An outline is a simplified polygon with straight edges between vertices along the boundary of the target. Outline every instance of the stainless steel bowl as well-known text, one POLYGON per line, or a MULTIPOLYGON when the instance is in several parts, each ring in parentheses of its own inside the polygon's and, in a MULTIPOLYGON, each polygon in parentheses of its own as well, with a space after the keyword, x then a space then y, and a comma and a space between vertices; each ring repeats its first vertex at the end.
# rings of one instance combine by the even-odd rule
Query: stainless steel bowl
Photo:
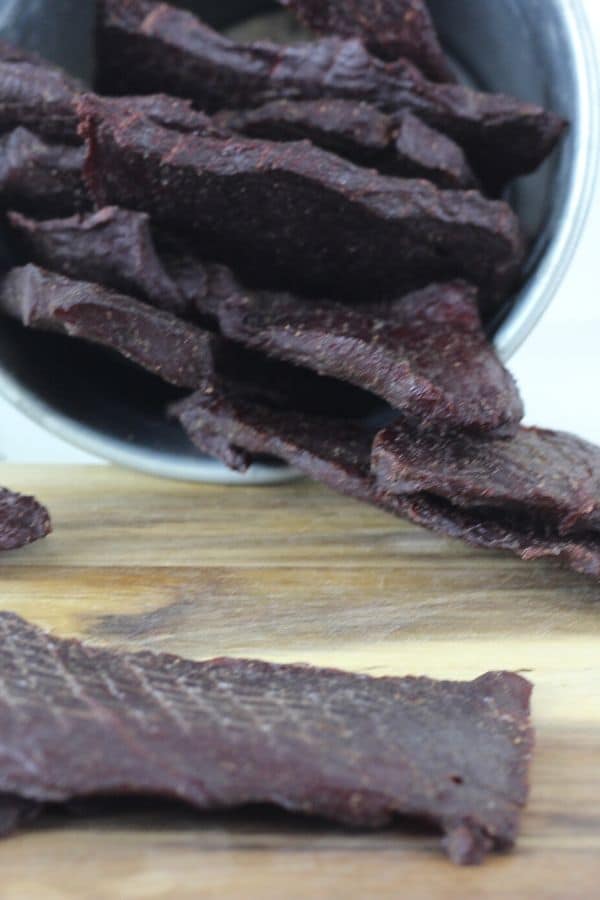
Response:
MULTIPOLYGON (((443 41, 466 79, 487 90, 504 91, 546 106, 568 117, 573 127, 560 149, 538 174, 522 180, 511 189, 511 200, 532 240, 526 284, 494 323, 495 342, 503 358, 508 359, 523 342, 550 303, 570 263, 588 213, 598 169, 600 96, 595 52, 582 0, 439 0, 429 0, 443 41)), ((276 464, 256 465, 243 477, 196 453, 176 425, 165 421, 163 411, 171 391, 92 347, 26 331, 12 322, 3 322, 0 334, 0 393, 34 421, 75 445, 121 465, 171 478, 228 483, 273 483, 294 477, 290 469, 276 464)), ((40 52, 85 77, 90 76, 92 3, 88 0, 0 0, 0 34, 40 52)), ((221 28, 274 7, 270 0, 205 0, 187 4, 221 28)))

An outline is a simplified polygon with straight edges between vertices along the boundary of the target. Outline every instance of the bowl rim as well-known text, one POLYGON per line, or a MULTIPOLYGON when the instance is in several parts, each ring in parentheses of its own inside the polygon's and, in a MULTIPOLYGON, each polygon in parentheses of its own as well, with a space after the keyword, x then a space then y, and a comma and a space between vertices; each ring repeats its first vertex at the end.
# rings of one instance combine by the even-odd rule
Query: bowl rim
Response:
POLYGON ((569 36, 575 81, 579 87, 572 134, 573 148, 573 160, 558 228, 535 271, 520 293, 521 303, 517 302, 494 336, 494 343, 502 361, 507 362, 525 342, 549 307, 565 277, 573 259, 590 212, 597 183, 600 155, 600 81, 596 42, 593 36, 588 14, 581 0, 564 0, 560 7, 569 36))
MULTIPOLYGON (((575 81, 579 85, 573 140, 573 163, 559 225, 535 272, 521 292, 521 301, 494 335, 496 349, 503 360, 508 361, 530 335, 550 305, 570 266, 591 208, 598 175, 600 156, 600 108, 597 102, 600 92, 599 66, 590 21, 582 0, 563 0, 561 10, 570 43, 575 81)), ((287 482, 302 477, 296 470, 283 464, 255 463, 243 474, 233 472, 218 461, 200 455, 196 458, 184 455, 130 445, 125 440, 109 437, 57 411, 24 386, 0 366, 0 395, 32 421, 51 433, 83 451, 117 465, 151 475, 182 481, 234 485, 266 485, 287 482)))

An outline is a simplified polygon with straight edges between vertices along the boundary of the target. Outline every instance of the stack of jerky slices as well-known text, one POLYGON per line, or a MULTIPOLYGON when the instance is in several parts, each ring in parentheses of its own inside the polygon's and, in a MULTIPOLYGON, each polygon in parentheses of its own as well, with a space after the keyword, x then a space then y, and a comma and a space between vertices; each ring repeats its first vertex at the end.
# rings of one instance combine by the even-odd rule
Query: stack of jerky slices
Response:
POLYGON ((243 473, 257 456, 272 455, 332 488, 436 531, 462 538, 473 545, 510 550, 524 558, 557 557, 584 574, 600 576, 600 451, 571 435, 522 427, 523 408, 516 385, 486 337, 484 327, 520 284, 527 249, 519 222, 502 195, 510 180, 532 172, 556 149, 567 124, 553 113, 507 96, 481 93, 456 82, 423 0, 343 1, 281 0, 315 35, 302 44, 240 43, 217 33, 186 10, 150 0, 101 0, 98 4, 96 94, 45 61, 9 46, 0 46, 0 191, 19 266, 4 274, 0 289, 0 308, 28 327, 58 332, 102 345, 179 389, 181 398, 164 413, 177 419, 200 451, 243 473))

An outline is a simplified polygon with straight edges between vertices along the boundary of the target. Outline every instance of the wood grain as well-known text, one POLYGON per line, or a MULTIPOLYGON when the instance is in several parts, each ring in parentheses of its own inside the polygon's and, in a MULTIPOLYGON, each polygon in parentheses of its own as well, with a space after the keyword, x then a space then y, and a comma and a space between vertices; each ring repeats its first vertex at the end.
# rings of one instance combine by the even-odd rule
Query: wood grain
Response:
POLYGON ((62 635, 75 635, 107 645, 173 651, 197 658, 226 654, 333 665, 374 674, 426 674, 437 677, 468 678, 497 667, 521 670, 535 683, 534 714, 539 739, 532 772, 532 791, 517 852, 490 860, 482 869, 456 870, 441 855, 436 835, 409 833, 400 826, 378 834, 352 833, 267 810, 208 817, 183 808, 127 808, 117 816, 101 811, 82 819, 49 812, 36 827, 0 844, 1 900, 41 898, 167 898, 228 897, 273 898, 453 898, 579 900, 597 897, 600 878, 600 587, 547 563, 531 564, 472 550, 433 536, 305 482, 274 489, 180 485, 102 467, 0 467, 0 483, 38 495, 51 509, 56 531, 46 542, 0 557, 2 605, 62 635))

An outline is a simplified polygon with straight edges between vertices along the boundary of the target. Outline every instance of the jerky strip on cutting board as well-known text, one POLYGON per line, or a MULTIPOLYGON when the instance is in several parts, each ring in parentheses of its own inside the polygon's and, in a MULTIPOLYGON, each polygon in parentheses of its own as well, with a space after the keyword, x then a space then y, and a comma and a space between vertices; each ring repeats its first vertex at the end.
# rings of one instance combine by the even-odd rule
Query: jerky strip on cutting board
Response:
POLYGON ((18 494, 4 488, 0 488, 0 551, 14 550, 23 547, 48 535, 52 529, 49 513, 34 497, 18 494))
POLYGON ((30 129, 41 137, 63 144, 79 143, 77 132, 77 117, 73 104, 74 97, 84 89, 83 84, 59 68, 33 54, 29 54, 0 40, 0 132, 9 132, 20 126, 30 129))
POLYGON ((384 60, 391 61, 401 58, 409 59, 434 81, 454 81, 452 69, 441 47, 431 15, 424 0, 278 0, 282 5, 292 10, 302 23, 317 34, 361 38, 370 52, 384 60))
POLYGON ((71 280, 61 275, 51 273, 32 265, 14 269, 0 282, 0 310, 20 320, 27 327, 58 332, 88 340, 110 348, 131 361, 176 386, 192 388, 199 387, 206 375, 213 373, 213 354, 217 338, 190 324, 128 296, 112 292, 101 286, 87 282, 71 280))
POLYGON ((264 41, 254 44, 236 43, 212 30, 189 12, 146 0, 104 0, 99 6, 98 45, 98 66, 101 90, 105 93, 149 93, 163 90, 192 99, 202 108, 212 112, 225 108, 249 108, 280 99, 301 100, 336 98, 366 101, 392 116, 409 110, 465 147, 477 174, 494 189, 514 176, 534 171, 553 150, 565 129, 564 119, 539 107, 504 95, 481 93, 460 85, 440 84, 429 81, 406 59, 388 64, 370 55, 359 39, 327 38, 311 43, 285 47, 264 41))
POLYGON ((510 550, 525 559, 557 557, 579 572, 600 578, 600 449, 568 434, 523 427, 510 441, 479 441, 466 436, 444 437, 420 434, 398 423, 377 435, 373 447, 372 468, 382 492, 396 496, 411 520, 451 536, 459 537, 476 546, 510 550))
POLYGON ((0 138, 0 201, 5 208, 11 208, 38 215, 69 215, 76 211, 88 209, 90 202, 83 178, 83 168, 86 150, 82 147, 47 143, 27 129, 20 127, 0 138))
POLYGON ((470 284, 456 283, 434 286, 406 298, 397 310, 394 323, 369 316, 365 306, 361 312, 340 305, 305 301, 291 295, 245 294, 230 297, 221 304, 218 318, 222 333, 227 337, 259 351, 358 386, 379 396, 421 428, 514 432, 523 416, 523 408, 515 382, 484 335, 477 309, 477 292, 470 284))
POLYGON ((528 770, 533 744, 530 709, 531 684, 515 673, 491 672, 470 682, 435 681, 428 678, 375 677, 330 669, 223 658, 201 662, 150 652, 120 653, 54 637, 9 612, 0 614, 0 790, 38 802, 66 802, 76 798, 119 793, 176 798, 203 810, 231 808, 252 803, 272 803, 292 812, 321 816, 348 826, 376 828, 389 824, 396 815, 425 817, 445 831, 445 848, 455 863, 479 863, 489 850, 511 848, 517 836, 520 813, 528 796, 528 770))
POLYGON ((409 112, 403 113, 395 120, 366 103, 335 99, 312 101, 274 101, 256 109, 223 111, 213 118, 220 125, 251 137, 280 141, 308 139, 316 145, 345 157, 361 165, 372 166, 384 173, 407 178, 425 178, 446 189, 465 189, 476 187, 476 180, 460 147, 445 135, 431 128, 409 112))
POLYGON ((486 200, 475 192, 443 191, 424 181, 409 181, 388 177, 356 166, 306 142, 283 144, 240 138, 224 140, 198 134, 184 135, 156 125, 135 111, 126 117, 110 100, 86 94, 79 103, 83 132, 88 140, 87 181, 98 204, 112 203, 150 213, 155 221, 167 227, 192 229, 226 261, 278 287, 290 281, 316 293, 347 296, 391 292, 443 278, 465 275, 494 295, 504 295, 518 276, 524 247, 518 221, 508 204, 486 200))

